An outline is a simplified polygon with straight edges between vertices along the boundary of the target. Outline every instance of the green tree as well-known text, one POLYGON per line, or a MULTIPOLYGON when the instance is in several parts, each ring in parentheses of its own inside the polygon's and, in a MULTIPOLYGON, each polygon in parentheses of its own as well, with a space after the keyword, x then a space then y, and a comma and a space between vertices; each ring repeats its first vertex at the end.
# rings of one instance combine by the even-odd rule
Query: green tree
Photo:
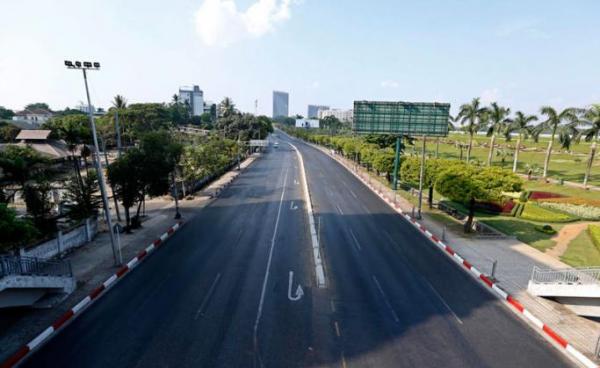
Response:
POLYGON ((463 126, 463 130, 469 134, 469 140, 466 160, 468 164, 470 161, 474 135, 484 126, 487 119, 487 109, 481 106, 479 98, 474 98, 470 104, 462 104, 456 119, 463 126))
POLYGON ((102 203, 101 198, 98 194, 99 188, 96 173, 92 171, 83 179, 83 185, 80 185, 79 178, 75 176, 68 180, 65 184, 66 193, 65 198, 72 204, 67 214, 71 219, 78 220, 85 219, 95 214, 102 203))
POLYGON ((226 97, 219 103, 218 110, 218 116, 227 118, 238 113, 238 112, 233 101, 230 97, 226 97))
POLYGON ((119 109, 125 109, 127 106, 127 102, 126 98, 121 95, 117 94, 113 99, 113 100, 112 104, 114 108, 119 109))
POLYGON ((591 145, 583 183, 586 188, 590 175, 597 148, 597 144, 600 133, 600 104, 592 105, 592 106, 583 112, 582 123, 585 127, 579 134, 578 138, 583 137, 587 141, 592 143, 591 145))
POLYGON ((2 106, 0 106, 0 120, 2 119, 11 120, 14 115, 15 115, 14 111, 13 111, 2 106))
POLYGON ((467 220, 464 227, 464 232, 470 232, 472 228, 476 201, 484 201, 497 200, 501 198, 502 192, 514 192, 521 191, 522 187, 522 180, 515 174, 509 171, 496 167, 477 168, 470 165, 464 167, 459 170, 451 169, 447 169, 440 173, 435 183, 435 190, 442 195, 454 201, 465 204, 469 210, 467 220))
POLYGON ((574 108, 568 108, 559 112, 550 106, 545 106, 541 108, 541 114, 546 116, 546 120, 540 123, 536 128, 536 134, 540 134, 544 131, 551 131, 551 138, 549 142, 544 162, 543 177, 546 178, 548 174, 548 170, 554 142, 557 134, 562 148, 569 149, 571 144, 572 139, 577 133, 576 127, 578 123, 578 117, 574 108))
POLYGON ((16 211, 10 208, 5 204, 0 204, 0 232, 2 235, 0 238, 0 251, 8 251, 18 246, 26 244, 30 242, 40 235, 39 231, 35 227, 30 220, 17 217, 16 211))
POLYGON ((329 134, 332 136, 338 133, 339 129, 343 126, 340 120, 334 116, 327 116, 320 120, 320 127, 329 131, 329 134))
POLYGON ((0 142, 14 142, 16 137, 20 131, 21 130, 17 127, 9 123, 0 122, 0 142))
POLYGON ((18 188, 15 190, 23 190, 28 182, 34 182, 43 180, 51 175, 49 167, 50 161, 41 155, 30 147, 25 147, 10 145, 0 152, 0 167, 2 174, 0 177, 0 181, 4 193, 9 188, 18 188))
POLYGON ((42 103, 38 102, 36 103, 31 103, 25 106, 26 111, 27 110, 32 109, 41 109, 50 110, 49 105, 46 103, 42 103))
POLYGON ((50 181, 44 178, 35 182, 27 182, 23 188, 23 197, 26 204, 28 214, 33 218, 33 222, 37 228, 44 234, 52 233, 56 231, 56 219, 52 217, 51 213, 52 209, 51 196, 51 188, 50 181))
POLYGON ((510 115, 510 109, 500 106, 494 101, 489 108, 489 123, 487 131, 487 136, 490 137, 490 144, 488 158, 487 162, 487 166, 491 166, 494 153, 495 144, 496 136, 500 134, 504 134, 511 121, 508 116, 510 115))
POLYGON ((506 132, 506 136, 507 140, 511 140, 511 133, 515 132, 518 136, 516 145, 515 147, 513 165, 513 172, 517 171, 519 152, 520 154, 522 140, 525 139, 526 140, 532 133, 534 128, 531 123, 538 120, 537 116, 533 115, 527 115, 520 111, 517 111, 514 119, 508 127, 506 132))

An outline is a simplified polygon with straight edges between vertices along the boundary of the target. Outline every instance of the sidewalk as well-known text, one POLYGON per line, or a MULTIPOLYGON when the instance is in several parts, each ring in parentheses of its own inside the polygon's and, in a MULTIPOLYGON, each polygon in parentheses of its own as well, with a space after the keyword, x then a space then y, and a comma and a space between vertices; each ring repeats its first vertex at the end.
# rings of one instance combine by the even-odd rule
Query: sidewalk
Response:
MULTIPOLYGON (((71 263, 74 275, 77 281, 77 289, 62 302, 53 308, 49 309, 17 309, 1 312, 0 317, 0 362, 6 358, 26 342, 30 340, 91 292, 95 288, 114 273, 119 268, 114 265, 114 261, 109 234, 105 231, 98 234, 92 242, 77 249, 64 258, 71 263)), ((125 264, 176 222, 173 218, 175 214, 174 201, 169 197, 160 197, 146 202, 146 216, 141 228, 134 231, 130 234, 120 234, 122 257, 125 264)), ((241 171, 237 171, 237 167, 226 173, 209 185, 190 200, 184 199, 179 201, 180 211, 183 221, 188 221, 206 206, 245 169, 260 156, 253 155, 241 163, 241 171), (216 194, 215 196, 207 195, 207 193, 216 194)), ((104 222, 102 228, 106 229, 104 222)))
MULTIPOLYGON (((474 239, 465 237, 464 234, 454 233, 444 229, 444 225, 433 220, 424 212, 423 219, 419 221, 432 233, 440 238, 445 231, 445 242, 477 268, 489 275, 492 271, 492 266, 494 259, 498 262, 495 274, 498 284, 520 301, 526 309, 530 311, 566 339, 576 348, 593 359, 597 341, 600 335, 600 323, 578 316, 558 303, 547 299, 530 295, 527 291, 527 286, 534 266, 547 269, 558 269, 571 267, 556 259, 518 240, 510 238, 504 239, 474 239)), ((354 172, 366 179, 372 176, 366 170, 347 159, 324 148, 312 145, 335 159, 349 170, 354 172)), ((382 185, 381 189, 388 198, 396 198, 399 207, 404 211, 410 213, 413 208, 412 204, 400 196, 395 196, 394 191, 382 185)))

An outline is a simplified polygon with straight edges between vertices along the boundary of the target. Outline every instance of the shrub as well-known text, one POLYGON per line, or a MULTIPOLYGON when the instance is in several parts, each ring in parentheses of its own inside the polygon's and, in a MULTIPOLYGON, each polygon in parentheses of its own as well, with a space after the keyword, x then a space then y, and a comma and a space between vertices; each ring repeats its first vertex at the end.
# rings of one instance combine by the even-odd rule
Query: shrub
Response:
POLYGON ((587 220, 600 220, 600 207, 595 207, 583 205, 578 205, 567 203, 543 202, 539 202, 538 205, 545 208, 559 211, 587 220))
POLYGON ((539 226, 535 226, 535 230, 541 232, 545 234, 552 235, 556 234, 557 232, 551 225, 545 224, 547 225, 539 226))
POLYGON ((528 191, 524 191, 522 192, 521 193, 519 199, 522 202, 527 202, 530 193, 528 191))
POLYGON ((565 197, 564 195, 557 193, 550 192, 536 191, 532 191, 531 193, 530 191, 529 199, 532 200, 537 200, 551 198, 560 198, 565 197))
POLYGON ((524 205, 524 208, 520 216, 522 218, 528 220, 540 222, 547 222, 554 223, 569 222, 576 221, 577 218, 568 214, 558 212, 540 207, 535 204, 529 203, 524 205))
POLYGON ((592 240, 592 241, 597 249, 600 250, 600 226, 590 224, 587 230, 589 235, 592 240))

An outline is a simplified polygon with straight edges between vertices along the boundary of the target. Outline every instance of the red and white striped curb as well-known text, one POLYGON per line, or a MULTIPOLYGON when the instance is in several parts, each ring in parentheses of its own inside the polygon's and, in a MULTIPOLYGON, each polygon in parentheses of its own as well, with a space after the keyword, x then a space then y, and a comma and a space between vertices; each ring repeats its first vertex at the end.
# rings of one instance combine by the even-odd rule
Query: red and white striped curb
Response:
POLYGON ((28 343, 22 347, 0 365, 0 368, 10 368, 15 366, 21 362, 29 353, 43 344, 61 328, 75 317, 81 314, 84 309, 88 307, 101 296, 105 294, 108 289, 115 285, 115 283, 144 260, 146 256, 162 245, 173 233, 183 226, 184 222, 182 221, 172 226, 157 239, 133 258, 88 295, 68 311, 60 317, 51 325, 28 343))
POLYGON ((407 214, 399 207, 397 203, 389 198, 379 189, 374 186, 360 175, 347 167, 341 160, 334 156, 330 155, 351 173, 360 180, 390 206, 420 231, 432 242, 458 264, 472 273, 476 278, 517 311, 521 314, 542 332, 558 345, 564 349, 577 361, 587 368, 596 368, 599 366, 584 355, 570 344, 560 335, 526 309, 523 306, 518 300, 514 298, 489 277, 480 271, 460 255, 453 249, 438 238, 429 231, 414 218, 407 214))

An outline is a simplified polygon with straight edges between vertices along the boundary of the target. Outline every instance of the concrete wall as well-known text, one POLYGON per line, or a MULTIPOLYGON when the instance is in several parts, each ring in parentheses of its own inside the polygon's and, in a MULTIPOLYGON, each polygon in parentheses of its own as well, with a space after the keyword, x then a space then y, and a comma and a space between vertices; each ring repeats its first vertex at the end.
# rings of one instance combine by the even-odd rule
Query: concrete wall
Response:
POLYGON ((82 225, 65 233, 59 231, 56 238, 47 241, 26 249, 20 249, 20 256, 35 257, 41 259, 49 259, 61 254, 73 248, 79 247, 91 241, 97 233, 98 227, 97 219, 91 218, 85 221, 82 225))

